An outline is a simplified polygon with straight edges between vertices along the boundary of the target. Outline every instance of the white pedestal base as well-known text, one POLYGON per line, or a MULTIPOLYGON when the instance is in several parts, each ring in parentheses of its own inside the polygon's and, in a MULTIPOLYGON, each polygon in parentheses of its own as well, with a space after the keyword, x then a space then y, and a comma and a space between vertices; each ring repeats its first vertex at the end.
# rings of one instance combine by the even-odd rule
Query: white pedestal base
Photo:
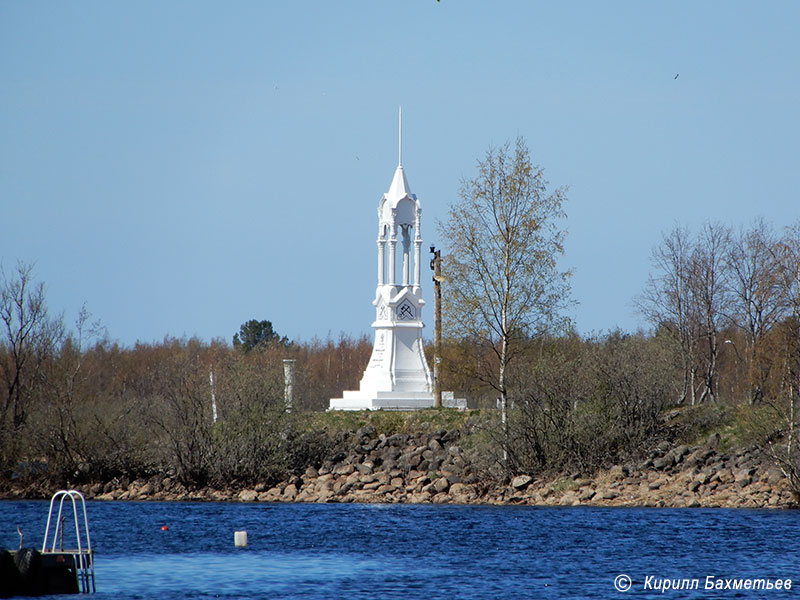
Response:
POLYGON ((330 400, 329 410, 400 410, 404 411, 430 408, 434 407, 434 398, 432 393, 424 392, 378 392, 368 393, 361 391, 344 391, 343 398, 330 400))

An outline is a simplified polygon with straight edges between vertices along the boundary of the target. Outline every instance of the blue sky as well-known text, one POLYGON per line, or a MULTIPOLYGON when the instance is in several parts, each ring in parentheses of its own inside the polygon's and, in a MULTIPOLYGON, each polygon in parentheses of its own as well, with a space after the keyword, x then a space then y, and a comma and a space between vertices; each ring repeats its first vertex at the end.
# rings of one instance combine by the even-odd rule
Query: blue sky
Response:
MULTIPOLYGON (((410 186, 423 204, 422 240, 442 246, 435 226, 489 147, 523 135, 552 187, 568 186, 566 267, 574 269, 572 318, 582 334, 643 326, 631 303, 648 278, 650 250, 676 222, 696 228, 709 219, 744 227, 760 215, 779 228, 798 219, 800 112, 800 2, 494 2, 462 0, 251 2, 58 2, 7 0, 0 3, 0 259, 7 272, 20 260, 36 263, 36 276, 46 284, 49 307, 72 321, 83 303, 122 344, 160 340, 166 335, 230 339, 246 319, 269 319, 280 333, 295 339, 369 333, 373 313, 378 200, 388 189, 397 161, 397 109, 403 107, 403 163, 410 186)), ((432 324, 431 301, 424 321, 432 324)))

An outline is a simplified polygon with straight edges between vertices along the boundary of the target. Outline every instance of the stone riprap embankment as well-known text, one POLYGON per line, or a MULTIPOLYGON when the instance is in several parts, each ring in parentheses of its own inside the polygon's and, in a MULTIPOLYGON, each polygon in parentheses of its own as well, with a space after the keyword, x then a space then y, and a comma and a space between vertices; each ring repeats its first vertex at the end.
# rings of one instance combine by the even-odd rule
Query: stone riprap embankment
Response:
MULTIPOLYGON (((462 434, 457 430, 413 434, 375 435, 369 426, 354 435, 350 451, 317 467, 309 466, 303 473, 274 486, 258 485, 241 490, 188 489, 170 477, 89 485, 81 487, 87 497, 102 500, 173 500, 271 502, 321 502, 501 504, 690 507, 789 507, 795 501, 780 470, 763 463, 752 450, 721 450, 718 436, 712 436, 705 444, 672 446, 665 443, 654 449, 645 460, 634 464, 618 465, 589 477, 578 475, 545 478, 522 474, 501 485, 480 476, 460 444, 462 434)), ((10 489, 4 497, 32 497, 31 489, 10 489)))

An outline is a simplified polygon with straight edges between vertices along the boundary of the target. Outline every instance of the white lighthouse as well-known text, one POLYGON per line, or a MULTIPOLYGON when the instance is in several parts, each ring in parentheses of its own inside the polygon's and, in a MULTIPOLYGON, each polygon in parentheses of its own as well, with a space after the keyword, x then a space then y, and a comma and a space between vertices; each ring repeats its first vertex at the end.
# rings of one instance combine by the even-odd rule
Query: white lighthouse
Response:
POLYGON ((374 301, 375 319, 372 325, 375 332, 373 351, 357 391, 344 391, 342 398, 330 399, 330 410, 409 410, 432 407, 434 402, 431 374, 424 355, 422 339, 422 309, 424 305, 420 284, 422 239, 420 231, 421 207, 416 195, 411 192, 402 164, 402 153, 400 149, 398 165, 388 192, 383 195, 378 207, 377 272, 377 287, 374 301))

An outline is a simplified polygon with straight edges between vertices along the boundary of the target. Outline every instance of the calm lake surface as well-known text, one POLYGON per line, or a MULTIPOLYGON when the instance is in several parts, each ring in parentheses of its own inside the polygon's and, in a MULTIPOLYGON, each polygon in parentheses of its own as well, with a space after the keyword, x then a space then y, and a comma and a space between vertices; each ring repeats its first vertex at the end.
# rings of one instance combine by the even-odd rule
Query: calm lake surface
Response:
MULTIPOLYGON (((97 598, 119 599, 228 598, 418 598, 498 599, 530 598, 787 598, 800 596, 800 512, 767 510, 558 508, 426 505, 336 505, 145 502, 88 502, 87 507, 96 568, 97 598), (714 580, 758 578, 792 581, 792 590, 703 589, 710 575, 714 580), (698 582, 698 589, 654 589, 665 578, 698 582), (248 548, 234 548, 236 530, 247 530, 248 548), (625 574, 632 579, 628 592, 615 590, 615 580, 625 587, 625 574)), ((40 501, 0 501, 0 547, 18 547, 17 525, 25 532, 25 546, 41 546, 49 503, 40 501)))

